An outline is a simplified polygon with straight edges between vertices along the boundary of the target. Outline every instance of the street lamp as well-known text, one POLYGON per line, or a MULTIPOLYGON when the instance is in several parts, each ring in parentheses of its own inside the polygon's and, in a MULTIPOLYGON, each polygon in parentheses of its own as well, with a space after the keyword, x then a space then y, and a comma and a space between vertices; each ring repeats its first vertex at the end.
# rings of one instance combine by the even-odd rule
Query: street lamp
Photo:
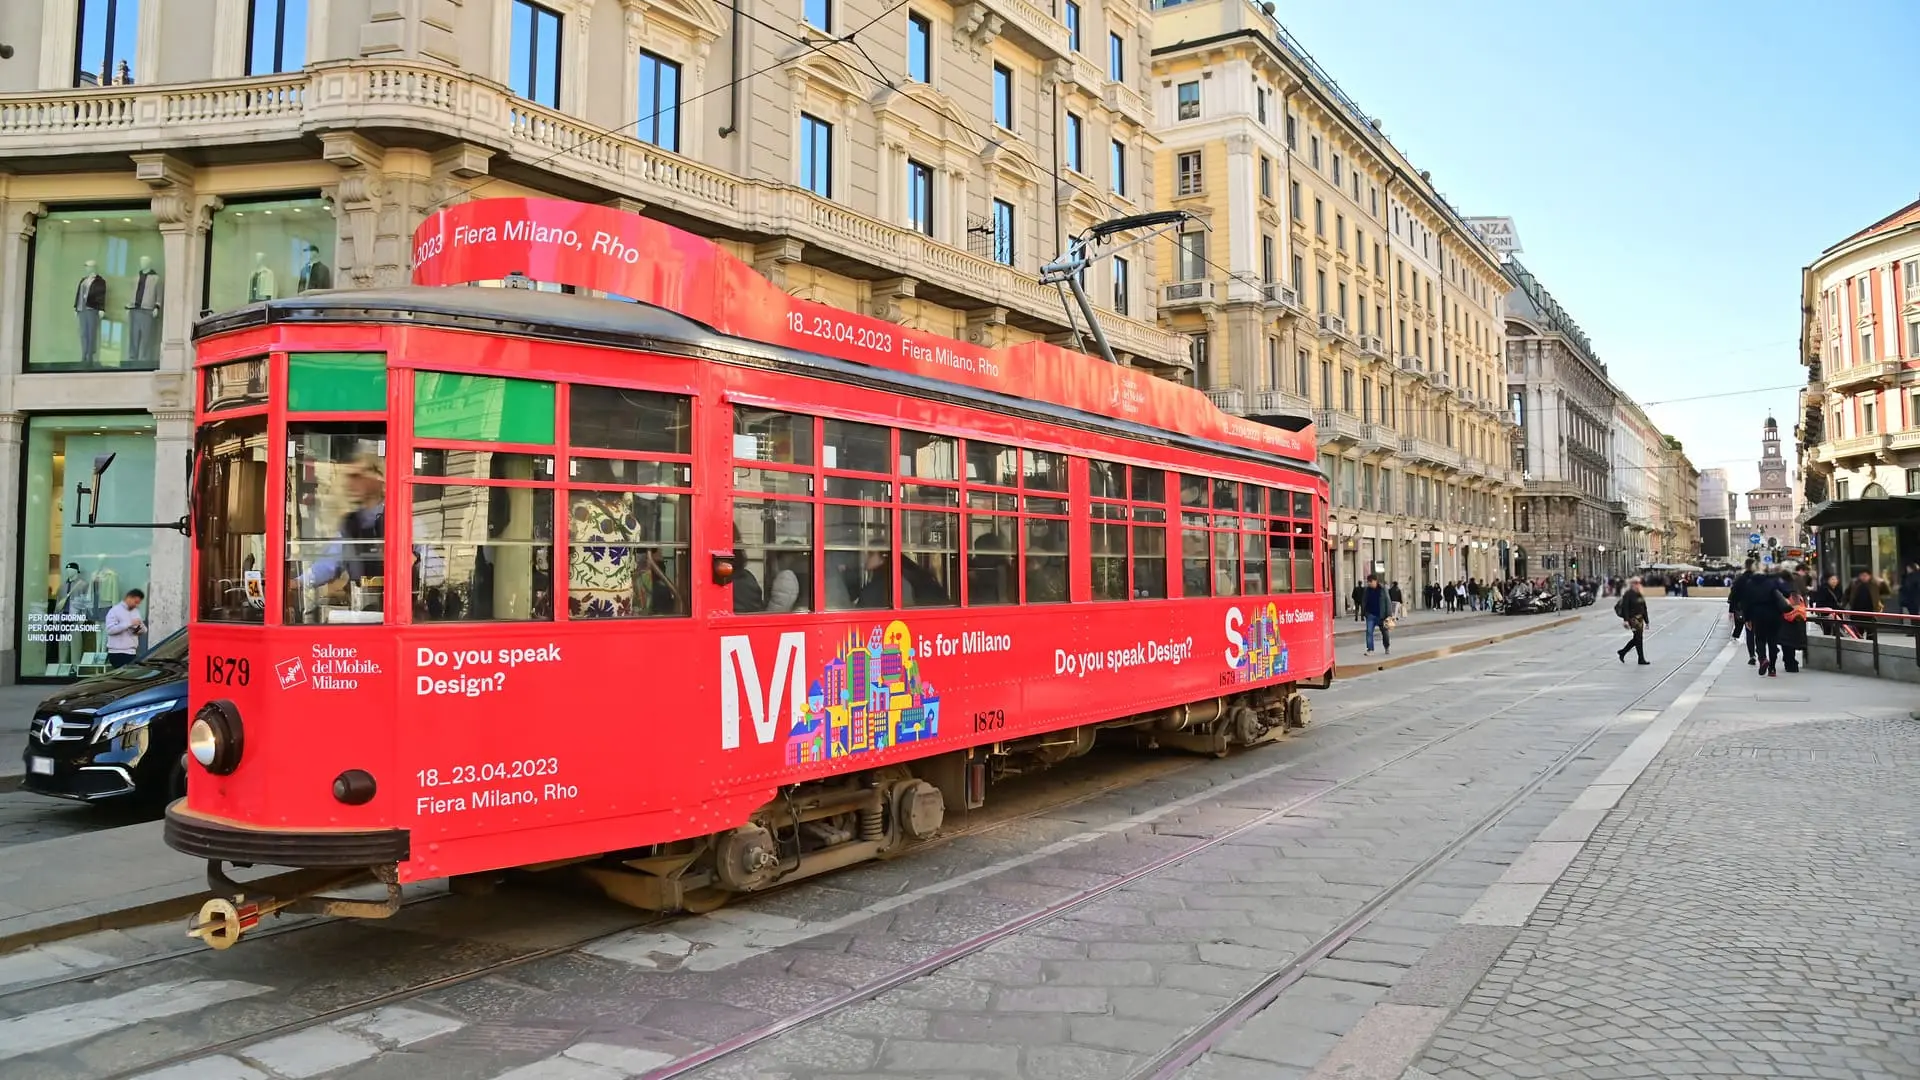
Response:
POLYGON ((1602 544, 1597 547, 1598 555, 1598 565, 1596 569, 1600 570, 1602 578, 1611 576, 1610 571, 1610 567, 1606 558, 1607 549, 1606 545, 1602 544))

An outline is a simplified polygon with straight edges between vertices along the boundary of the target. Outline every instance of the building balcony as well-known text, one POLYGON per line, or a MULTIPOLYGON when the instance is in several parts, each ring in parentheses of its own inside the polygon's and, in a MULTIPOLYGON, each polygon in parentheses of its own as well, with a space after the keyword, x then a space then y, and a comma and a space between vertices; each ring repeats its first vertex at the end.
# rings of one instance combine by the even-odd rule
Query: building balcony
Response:
POLYGON ((1889 440, 1888 449, 1896 453, 1920 451, 1920 426, 1893 433, 1888 436, 1889 440))
POLYGON ((1254 393, 1251 414, 1258 416, 1315 416, 1311 401, 1304 396, 1280 390, 1265 390, 1254 393))
POLYGON ((1142 126, 1151 126, 1150 106, 1146 97, 1139 91, 1124 83, 1111 81, 1104 84, 1102 97, 1107 106, 1127 119, 1142 126))
POLYGON ((1342 341, 1349 341, 1346 320, 1341 316, 1330 313, 1323 313, 1318 317, 1319 335, 1323 340, 1334 339, 1342 341))
POLYGON ((1856 462, 1880 456, 1891 450, 1893 437, 1885 432, 1823 443, 1819 448, 1818 457, 1820 461, 1834 463, 1856 462))
POLYGON ((1322 408, 1315 411, 1314 415, 1320 443, 1335 442, 1351 446, 1360 446, 1362 422, 1350 414, 1338 410, 1322 408))
POLYGON ((1161 309, 1165 310, 1209 306, 1214 303, 1216 294, 1215 283, 1209 280, 1191 280, 1166 283, 1162 288, 1161 309))
POLYGON ((1238 387, 1210 389, 1205 391, 1208 398, 1220 411, 1234 416, 1246 416, 1244 392, 1238 387))
POLYGON ((1362 421, 1358 435, 1358 443, 1363 453, 1374 454, 1385 452, 1397 452, 1399 445, 1398 435, 1385 425, 1362 421))
POLYGON ((1453 387, 1450 373, 1444 370, 1434 370, 1429 377, 1434 387, 1443 391, 1451 392, 1453 387))
POLYGON ((957 30, 974 38, 1008 35, 1033 52, 1045 58, 1066 59, 1072 56, 1069 31, 1052 11, 1025 0, 977 0, 955 8, 954 21, 957 30))
POLYGON ((1275 304, 1294 313, 1304 313, 1304 308, 1299 299, 1297 291, 1292 287, 1280 282, 1265 282, 1262 287, 1262 297, 1268 303, 1275 304))
MULTIPOLYGON (((870 216, 787 183, 743 178, 620 133, 610 133, 576 118, 514 97, 498 84, 433 64, 399 60, 349 60, 317 64, 294 74, 197 83, 0 94, 0 161, 310 141, 327 132, 365 130, 406 132, 413 144, 464 142, 563 176, 572 182, 625 195, 645 204, 649 213, 698 231, 740 237, 793 237, 864 278, 906 277, 920 282, 920 298, 962 309, 1005 307, 1016 324, 1049 333, 1062 325, 1058 294, 1028 273, 870 216)), ((1184 338, 1147 320, 1105 313, 1101 325, 1114 348, 1165 364, 1185 364, 1184 338)))
POLYGON ((1892 381, 1900 371, 1903 365, 1897 360, 1885 360, 1876 362, 1859 364, 1824 373, 1824 383, 1827 389, 1841 391, 1873 385, 1884 385, 1892 381))

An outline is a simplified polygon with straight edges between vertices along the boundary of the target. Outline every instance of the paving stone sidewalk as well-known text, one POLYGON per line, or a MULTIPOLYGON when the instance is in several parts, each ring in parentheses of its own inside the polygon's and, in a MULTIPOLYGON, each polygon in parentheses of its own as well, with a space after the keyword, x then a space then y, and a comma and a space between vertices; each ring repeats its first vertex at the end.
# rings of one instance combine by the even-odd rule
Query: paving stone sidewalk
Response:
POLYGON ((1699 707, 1597 831, 1466 1002, 1441 1029, 1407 1080, 1506 1077, 1801 1077, 1843 1080, 1920 1077, 1920 734, 1910 686, 1813 672, 1764 680, 1737 662, 1724 670, 1699 707))

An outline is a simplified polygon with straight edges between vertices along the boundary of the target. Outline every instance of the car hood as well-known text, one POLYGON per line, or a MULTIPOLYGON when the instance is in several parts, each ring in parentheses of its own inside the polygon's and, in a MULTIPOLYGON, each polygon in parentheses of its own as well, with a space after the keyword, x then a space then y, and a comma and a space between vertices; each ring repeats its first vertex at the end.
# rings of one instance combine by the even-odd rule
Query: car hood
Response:
POLYGON ((137 661, 121 669, 68 686, 43 701, 41 710, 47 712, 66 712, 132 706, 186 695, 187 687, 185 666, 166 662, 156 663, 137 661))

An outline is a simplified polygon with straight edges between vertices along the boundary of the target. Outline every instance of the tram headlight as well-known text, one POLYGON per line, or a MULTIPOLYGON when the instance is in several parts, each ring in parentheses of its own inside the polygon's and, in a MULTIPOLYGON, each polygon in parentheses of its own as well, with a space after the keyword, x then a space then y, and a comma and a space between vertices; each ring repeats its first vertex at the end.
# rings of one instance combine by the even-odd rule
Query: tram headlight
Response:
POLYGON ((238 767, 244 748, 244 732, 237 707, 224 698, 207 703, 196 713, 188 731, 188 749, 193 758, 206 770, 217 775, 228 775, 238 767))

